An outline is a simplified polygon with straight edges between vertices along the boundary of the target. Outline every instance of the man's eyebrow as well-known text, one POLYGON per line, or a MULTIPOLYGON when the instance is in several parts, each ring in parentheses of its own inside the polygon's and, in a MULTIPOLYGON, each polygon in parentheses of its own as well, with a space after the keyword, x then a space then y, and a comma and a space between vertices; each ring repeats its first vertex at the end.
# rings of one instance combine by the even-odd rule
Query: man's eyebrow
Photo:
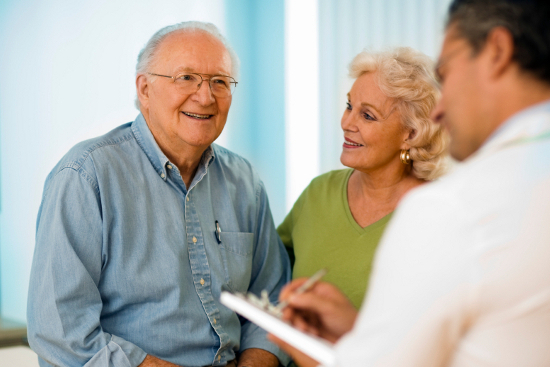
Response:
POLYGON ((179 67, 174 70, 175 75, 185 72, 205 75, 220 76, 225 76, 229 77, 231 75, 225 74, 227 73, 219 72, 214 74, 210 74, 200 73, 190 67, 179 67))

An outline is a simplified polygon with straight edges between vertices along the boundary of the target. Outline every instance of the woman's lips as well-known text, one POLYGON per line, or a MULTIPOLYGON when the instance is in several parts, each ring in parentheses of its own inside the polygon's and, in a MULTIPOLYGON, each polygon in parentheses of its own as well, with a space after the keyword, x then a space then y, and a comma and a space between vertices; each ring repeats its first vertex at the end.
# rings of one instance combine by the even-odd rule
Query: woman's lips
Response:
POLYGON ((353 141, 354 140, 348 139, 350 138, 345 137, 345 142, 343 143, 343 147, 346 148, 356 148, 363 147, 363 145, 353 141))

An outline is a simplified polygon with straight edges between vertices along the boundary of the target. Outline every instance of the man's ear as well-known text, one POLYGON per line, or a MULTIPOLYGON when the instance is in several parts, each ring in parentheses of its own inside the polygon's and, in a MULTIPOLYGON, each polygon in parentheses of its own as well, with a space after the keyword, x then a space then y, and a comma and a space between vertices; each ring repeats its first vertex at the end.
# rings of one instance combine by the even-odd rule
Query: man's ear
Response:
POLYGON ((481 53, 487 53, 490 76, 494 78, 497 78, 503 75, 513 63, 514 45, 513 37, 509 30, 503 27, 495 27, 488 35, 484 49, 481 53))
POLYGON ((137 96, 140 102, 141 107, 147 110, 148 110, 149 106, 149 84, 150 82, 146 76, 142 74, 139 74, 136 78, 136 86, 137 96))

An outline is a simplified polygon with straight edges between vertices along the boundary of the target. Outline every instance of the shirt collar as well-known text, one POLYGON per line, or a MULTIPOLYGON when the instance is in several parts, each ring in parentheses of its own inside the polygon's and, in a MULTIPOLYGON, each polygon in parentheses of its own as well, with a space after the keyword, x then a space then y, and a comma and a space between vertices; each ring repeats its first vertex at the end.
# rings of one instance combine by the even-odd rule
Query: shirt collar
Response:
MULTIPOLYGON (((140 113, 132 124, 132 130, 136 139, 136 140, 148 158, 155 170, 164 181, 167 177, 166 166, 169 162, 169 160, 162 151, 158 145, 145 120, 142 114, 140 113)), ((195 178, 199 177, 202 178, 207 172, 207 168, 215 158, 214 149, 210 145, 202 155, 195 178)))
POLYGON ((548 100, 518 112, 505 121, 499 128, 497 128, 477 152, 476 156, 489 154, 509 146, 543 138, 550 138, 550 100, 548 100))

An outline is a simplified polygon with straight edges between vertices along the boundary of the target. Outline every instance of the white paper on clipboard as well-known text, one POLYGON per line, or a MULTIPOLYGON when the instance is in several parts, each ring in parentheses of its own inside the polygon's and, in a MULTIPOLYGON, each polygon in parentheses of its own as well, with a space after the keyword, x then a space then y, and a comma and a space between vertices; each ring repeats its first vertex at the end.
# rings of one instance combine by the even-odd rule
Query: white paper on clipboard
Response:
POLYGON ((272 334, 283 340, 322 364, 330 366, 335 364, 335 352, 332 344, 316 336, 300 331, 289 324, 246 300, 224 290, 219 298, 222 304, 251 321, 272 334))

